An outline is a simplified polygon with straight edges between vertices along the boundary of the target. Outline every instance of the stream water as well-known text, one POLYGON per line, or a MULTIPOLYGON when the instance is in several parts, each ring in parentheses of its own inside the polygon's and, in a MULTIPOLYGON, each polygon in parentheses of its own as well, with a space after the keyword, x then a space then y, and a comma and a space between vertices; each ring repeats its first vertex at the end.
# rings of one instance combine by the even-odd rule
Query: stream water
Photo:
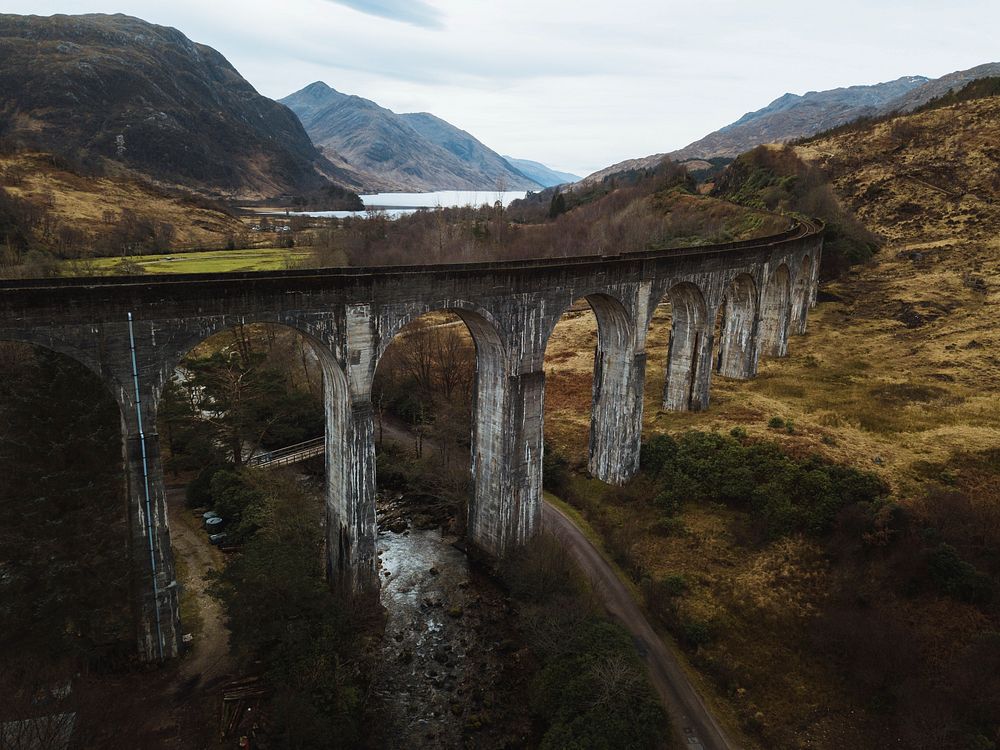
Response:
POLYGON ((375 748, 497 748, 530 746, 531 727, 526 702, 529 653, 518 646, 509 600, 490 578, 473 568, 465 554, 453 545, 454 540, 435 528, 380 532, 378 546, 382 582, 381 597, 387 618, 382 648, 382 666, 374 684, 375 712, 379 725, 371 727, 375 748))

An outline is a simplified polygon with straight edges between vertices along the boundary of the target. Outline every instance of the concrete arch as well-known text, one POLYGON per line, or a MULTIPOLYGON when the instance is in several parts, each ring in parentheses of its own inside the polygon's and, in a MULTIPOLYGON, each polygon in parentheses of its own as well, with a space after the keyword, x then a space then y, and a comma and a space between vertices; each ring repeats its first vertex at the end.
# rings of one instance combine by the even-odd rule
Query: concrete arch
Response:
MULTIPOLYGON (((166 381, 174 372, 186 356, 195 348, 210 338, 240 326, 261 325, 270 325, 290 330, 303 337, 317 352, 320 350, 329 351, 329 346, 309 330, 304 327, 301 321, 272 314, 261 315, 219 316, 199 320, 198 329, 180 331, 177 341, 171 345, 168 356, 162 358, 162 376, 165 382, 155 384, 159 392, 166 381)), ((150 321, 136 320, 136 326, 143 326, 150 321)), ((160 332, 161 337, 170 332, 160 332)))
MULTIPOLYGON (((635 322, 620 299, 608 293, 594 292, 575 296, 573 300, 586 299, 597 321, 598 337, 595 353, 589 444, 589 470, 595 477, 612 484, 622 484, 638 470, 639 445, 641 438, 645 353, 637 351, 635 322)), ((544 343, 546 349, 556 324, 572 305, 572 301, 564 306, 558 317, 554 317, 544 343)))
POLYGON ((617 297, 605 291, 589 291, 573 294, 572 298, 563 302, 557 314, 548 315, 547 327, 541 340, 541 348, 543 352, 547 349, 549 340, 556 326, 578 300, 586 300, 596 318, 598 327, 598 346, 605 349, 611 349, 631 345, 635 337, 635 323, 625 304, 617 297))
MULTIPOLYGON (((365 580, 375 574, 372 565, 358 564, 353 540, 368 538, 367 526, 374 524, 374 500, 359 490, 358 473, 365 468, 354 465, 349 448, 353 444, 357 427, 352 418, 349 384, 343 368, 328 345, 295 321, 276 320, 269 316, 241 317, 237 320, 222 318, 212 321, 211 325, 185 338, 164 366, 163 378, 169 378, 185 356, 204 341, 242 325, 267 325, 293 332, 306 342, 318 359, 323 376, 323 395, 326 445, 325 454, 326 470, 325 511, 328 534, 326 554, 328 576, 332 582, 341 583, 352 589, 362 588, 365 580)), ((154 396, 157 407, 162 394, 162 384, 158 384, 154 396)))
POLYGON ((701 289, 691 282, 681 282, 670 288, 666 294, 671 304, 671 327, 666 366, 667 370, 662 401, 663 408, 676 411, 699 410, 705 407, 701 384, 707 374, 703 362, 703 352, 709 339, 707 304, 701 289))
POLYGON ((379 331, 379 340, 376 350, 375 369, 390 344, 403 328, 425 315, 435 312, 448 312, 457 315, 467 326, 478 348, 481 340, 484 346, 499 342, 501 351, 505 354, 507 350, 506 342, 500 332, 505 329, 491 312, 482 306, 464 300, 443 300, 417 305, 408 305, 405 313, 384 323, 385 329, 379 331))
POLYGON ((792 293, 790 324, 790 332, 797 335, 803 335, 806 330, 806 324, 811 298, 811 292, 814 271, 812 257, 806 253, 799 264, 795 278, 792 293))
POLYGON ((757 321, 757 284, 749 273, 741 273, 734 278, 727 288, 721 307, 722 322, 717 350, 718 354, 715 364, 716 371, 724 377, 743 379, 751 378, 756 372, 756 359, 755 344, 758 326, 757 321))
POLYGON ((787 355, 788 334, 792 308, 791 303, 791 276, 788 266, 782 262, 768 278, 763 293, 761 316, 760 351, 764 356, 783 357, 787 355))
POLYGON ((126 385, 115 373, 81 350, 51 338, 44 341, 16 335, 0 334, 0 340, 37 347, 66 357, 95 374, 118 407, 120 436, 122 451, 122 480, 128 505, 129 551, 131 560, 133 609, 138 653, 143 660, 152 661, 175 657, 180 651, 180 628, 176 590, 168 585, 175 575, 163 500, 163 481, 154 419, 151 433, 144 435, 139 431, 134 382, 126 385))
POLYGON ((443 311, 457 315, 467 327, 475 344, 475 383, 473 389, 471 460, 471 476, 474 490, 468 506, 468 536, 478 545, 495 554, 506 548, 508 524, 504 523, 502 501, 506 480, 497 457, 504 455, 504 417, 508 392, 508 366, 507 349, 495 321, 469 303, 448 302, 441 305, 426 305, 426 311, 412 310, 394 322, 392 338, 383 337, 378 344, 378 363, 382 358, 392 340, 402 332, 405 326, 432 312, 443 311))
POLYGON ((114 398, 122 405, 116 390, 120 390, 121 386, 115 377, 104 370, 98 360, 85 353, 83 350, 53 338, 47 338, 43 340, 33 336, 24 336, 7 333, 0 333, 0 342, 7 343, 17 343, 41 348, 67 357, 94 373, 111 391, 114 398))

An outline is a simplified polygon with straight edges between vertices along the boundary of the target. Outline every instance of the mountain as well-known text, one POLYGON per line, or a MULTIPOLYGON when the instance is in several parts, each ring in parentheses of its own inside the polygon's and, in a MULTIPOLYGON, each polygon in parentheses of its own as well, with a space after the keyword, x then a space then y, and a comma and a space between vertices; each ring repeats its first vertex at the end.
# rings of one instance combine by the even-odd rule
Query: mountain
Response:
POLYGON ((571 173, 556 171, 539 162, 523 159, 518 159, 505 155, 502 157, 515 168, 536 182, 543 187, 550 187, 579 181, 581 177, 571 173))
POLYGON ((190 41, 182 32, 127 16, 93 14, 76 16, 56 15, 52 17, 0 15, 0 135, 8 145, 58 154, 101 169, 123 169, 162 182, 244 198, 258 198, 315 191, 329 185, 331 179, 351 187, 361 187, 359 175, 334 165, 316 150, 295 115, 285 107, 261 95, 215 49, 190 41))
POLYGON ((862 117, 878 114, 886 104, 927 83, 929 79, 919 76, 907 76, 893 81, 867 86, 854 86, 798 95, 786 93, 762 109, 746 114, 738 120, 669 155, 673 159, 678 161, 716 156, 735 156, 761 143, 782 142, 824 131, 862 117))
POLYGON ((467 190, 495 189, 500 182, 507 189, 537 189, 539 185, 469 134, 430 114, 425 113, 397 114, 367 99, 341 93, 321 82, 316 82, 280 100, 296 113, 315 144, 325 150, 331 150, 343 158, 344 164, 369 176, 369 181, 378 183, 382 189, 422 191, 450 189, 467 190))
POLYGON ((909 76, 869 86, 854 86, 798 95, 786 93, 762 109, 746 114, 738 120, 678 150, 627 160, 598 171, 580 181, 584 186, 596 183, 608 176, 628 170, 653 167, 666 158, 681 162, 718 157, 733 157, 761 144, 787 141, 812 135, 864 117, 884 117, 896 112, 910 112, 931 100, 958 89, 971 81, 992 76, 1000 76, 1000 63, 987 63, 967 70, 959 71, 934 79, 918 76, 909 76))
POLYGON ((961 71, 954 72, 930 81, 919 87, 897 97, 889 102, 881 108, 878 114, 885 115, 897 112, 910 112, 931 100, 946 94, 950 91, 960 89, 971 81, 994 76, 1000 76, 1000 63, 995 62, 985 64, 961 71))

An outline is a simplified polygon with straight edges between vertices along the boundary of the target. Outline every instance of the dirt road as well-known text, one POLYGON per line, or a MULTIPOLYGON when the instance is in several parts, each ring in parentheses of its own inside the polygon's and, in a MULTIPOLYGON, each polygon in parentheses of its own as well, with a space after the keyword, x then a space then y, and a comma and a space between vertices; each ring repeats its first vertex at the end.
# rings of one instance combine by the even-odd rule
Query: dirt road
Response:
POLYGON ((732 744, 699 697, 677 660, 649 624, 630 592, 620 580, 613 569, 572 521, 551 504, 543 503, 543 526, 562 542, 592 583, 608 611, 625 626, 632 636, 639 652, 648 666, 653 683, 660 696, 683 747, 693 750, 732 750, 737 747, 732 744))
MULTIPOLYGON (((208 571, 221 569, 224 564, 223 554, 209 542, 206 533, 201 528, 199 519, 194 518, 184 502, 185 485, 167 486, 166 495, 170 522, 171 540, 175 555, 184 573, 178 580, 189 596, 193 595, 200 621, 189 653, 184 659, 180 671, 182 677, 198 682, 203 686, 229 675, 232 666, 228 649, 228 631, 221 605, 206 592, 208 571)), ((192 623, 182 623, 185 628, 190 628, 192 623)))

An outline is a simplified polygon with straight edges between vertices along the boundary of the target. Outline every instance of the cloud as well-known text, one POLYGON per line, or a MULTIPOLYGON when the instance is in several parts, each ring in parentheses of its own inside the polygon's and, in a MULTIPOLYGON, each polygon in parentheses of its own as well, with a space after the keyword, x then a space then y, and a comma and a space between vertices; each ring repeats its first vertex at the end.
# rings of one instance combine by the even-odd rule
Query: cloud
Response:
POLYGON ((442 13, 423 0, 329 0, 363 13, 430 29, 440 29, 444 27, 442 13))

